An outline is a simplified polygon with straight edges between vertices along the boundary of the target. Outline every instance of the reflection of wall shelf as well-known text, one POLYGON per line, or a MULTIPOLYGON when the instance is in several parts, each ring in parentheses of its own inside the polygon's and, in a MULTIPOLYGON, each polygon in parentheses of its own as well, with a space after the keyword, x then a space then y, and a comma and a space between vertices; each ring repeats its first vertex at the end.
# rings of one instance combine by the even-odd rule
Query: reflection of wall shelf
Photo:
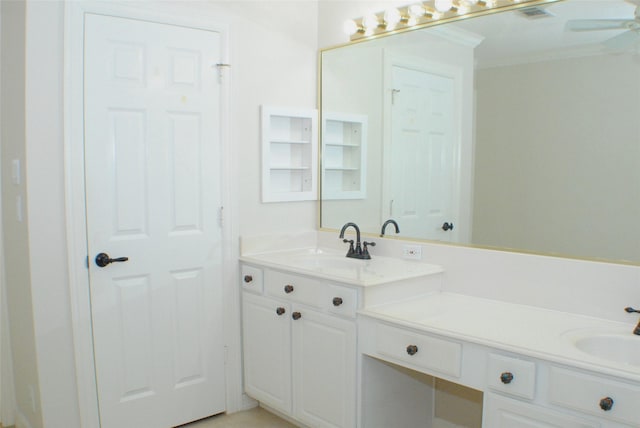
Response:
POLYGON ((282 108, 262 106, 262 202, 269 202, 312 200, 317 198, 316 172, 317 168, 317 110, 286 109, 282 108))
POLYGON ((322 187, 323 199, 362 199, 366 197, 366 152, 367 130, 367 117, 362 115, 335 113, 323 113, 323 123, 322 134, 323 146, 322 187))

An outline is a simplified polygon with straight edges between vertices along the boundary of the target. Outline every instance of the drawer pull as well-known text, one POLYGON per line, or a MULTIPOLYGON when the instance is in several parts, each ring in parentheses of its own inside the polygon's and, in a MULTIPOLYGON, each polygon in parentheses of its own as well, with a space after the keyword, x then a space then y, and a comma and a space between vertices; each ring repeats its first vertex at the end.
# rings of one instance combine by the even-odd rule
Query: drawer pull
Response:
POLYGON ((407 354, 411 355, 415 355, 418 351, 418 347, 415 345, 408 345, 406 349, 407 354))
POLYGON ((334 297, 332 301, 334 306, 339 306, 343 304, 343 299, 340 297, 334 297))
POLYGON ((609 411, 613 408, 614 401, 611 397, 606 397, 601 399, 599 404, 600 408, 604 411, 609 411))
POLYGON ((249 283, 253 281, 253 279, 252 275, 245 275, 244 277, 244 281, 245 283, 249 283))
POLYGON ((277 315, 281 316, 282 315, 285 313, 285 308, 283 307, 278 307, 276 310, 277 315))
POLYGON ((509 384, 513 381, 514 377, 514 375, 510 372, 504 372, 500 375, 500 379, 503 384, 509 384))
POLYGON ((293 312, 292 315, 293 320, 297 320, 301 318, 301 313, 296 311, 297 312, 293 312))
POLYGON ((294 287, 295 286, 288 284, 284 286, 284 292, 288 294, 293 292, 294 291, 294 287))

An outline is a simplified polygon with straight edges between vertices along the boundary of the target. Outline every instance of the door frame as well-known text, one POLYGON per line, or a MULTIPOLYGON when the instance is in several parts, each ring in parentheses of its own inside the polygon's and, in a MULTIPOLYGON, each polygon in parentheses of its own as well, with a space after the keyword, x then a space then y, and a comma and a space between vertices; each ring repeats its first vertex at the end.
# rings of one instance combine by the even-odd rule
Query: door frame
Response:
MULTIPOLYGON (((393 67, 402 67, 420 72, 438 75, 452 79, 454 88, 454 111, 453 126, 457 130, 454 140, 453 157, 453 167, 456 171, 452 181, 452 198, 451 202, 452 218, 456 218, 456 222, 460 222, 461 172, 462 125, 463 79, 463 69, 459 66, 431 61, 418 57, 394 54, 384 49, 383 56, 383 154, 382 172, 383 181, 381 212, 381 218, 389 218, 389 208, 384 204, 390 199, 391 189, 391 182, 389 178, 391 172, 392 126, 384 126, 391 121, 392 113, 393 67)), ((453 242, 457 242, 458 228, 455 228, 452 238, 453 242)))
MULTIPOLYGON (((77 391, 81 425, 85 427, 99 427, 100 423, 93 343, 90 298, 85 204, 84 137, 84 55, 84 15, 91 13, 218 32, 221 37, 220 63, 229 64, 229 24, 209 21, 204 17, 184 16, 180 13, 170 14, 115 3, 83 2, 65 2, 64 67, 64 130, 65 186, 66 230, 71 314, 74 347, 77 391)), ((223 331, 225 350, 226 410, 232 412, 247 407, 243 402, 240 333, 240 301, 238 288, 232 285, 238 283, 239 230, 233 215, 237 210, 237 202, 231 196, 237 193, 237 185, 233 175, 234 167, 237 157, 231 141, 230 125, 231 121, 230 100, 231 77, 227 67, 220 67, 221 79, 220 105, 221 147, 221 195, 224 218, 221 217, 223 258, 222 286, 223 306, 223 331)))

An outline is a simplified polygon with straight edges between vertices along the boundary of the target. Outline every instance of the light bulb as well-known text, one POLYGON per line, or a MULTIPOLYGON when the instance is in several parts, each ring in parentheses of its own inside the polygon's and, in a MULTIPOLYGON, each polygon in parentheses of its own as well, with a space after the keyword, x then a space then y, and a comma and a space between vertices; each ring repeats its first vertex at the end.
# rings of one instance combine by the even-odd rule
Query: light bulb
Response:
POLYGON ((408 9, 408 13, 410 17, 410 18, 414 18, 417 19, 421 17, 425 14, 425 10, 422 6, 418 5, 410 5, 408 9))
POLYGON ((384 16, 384 20, 386 27, 386 29, 393 29, 401 20, 401 15, 397 8, 390 8, 385 11, 384 16))
POLYGON ((358 32, 359 28, 358 24, 353 20, 346 20, 343 24, 343 29, 344 33, 350 36, 355 34, 358 32))
POLYGON ((437 11, 442 12, 446 12, 450 10, 452 8, 453 4, 452 0, 435 0, 435 7, 437 11))
POLYGON ((362 20, 362 24, 367 33, 371 33, 378 27, 379 23, 378 17, 374 14, 367 14, 362 20))

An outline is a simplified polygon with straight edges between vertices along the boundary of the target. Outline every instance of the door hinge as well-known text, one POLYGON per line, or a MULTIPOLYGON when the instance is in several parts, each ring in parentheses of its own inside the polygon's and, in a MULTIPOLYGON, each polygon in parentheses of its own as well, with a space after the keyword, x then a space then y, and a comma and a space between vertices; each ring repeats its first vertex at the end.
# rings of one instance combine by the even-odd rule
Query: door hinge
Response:
POLYGON ((215 66, 217 68, 219 77, 219 79, 221 82, 224 76, 223 71, 223 70, 231 67, 231 64, 225 63, 216 63, 215 66))
POLYGON ((224 208, 222 205, 219 209, 219 217, 218 215, 219 227, 221 228, 223 227, 224 215, 224 208))
POLYGON ((395 96, 401 91, 398 89, 391 89, 391 98, 392 96, 391 104, 394 105, 395 105, 395 96))

